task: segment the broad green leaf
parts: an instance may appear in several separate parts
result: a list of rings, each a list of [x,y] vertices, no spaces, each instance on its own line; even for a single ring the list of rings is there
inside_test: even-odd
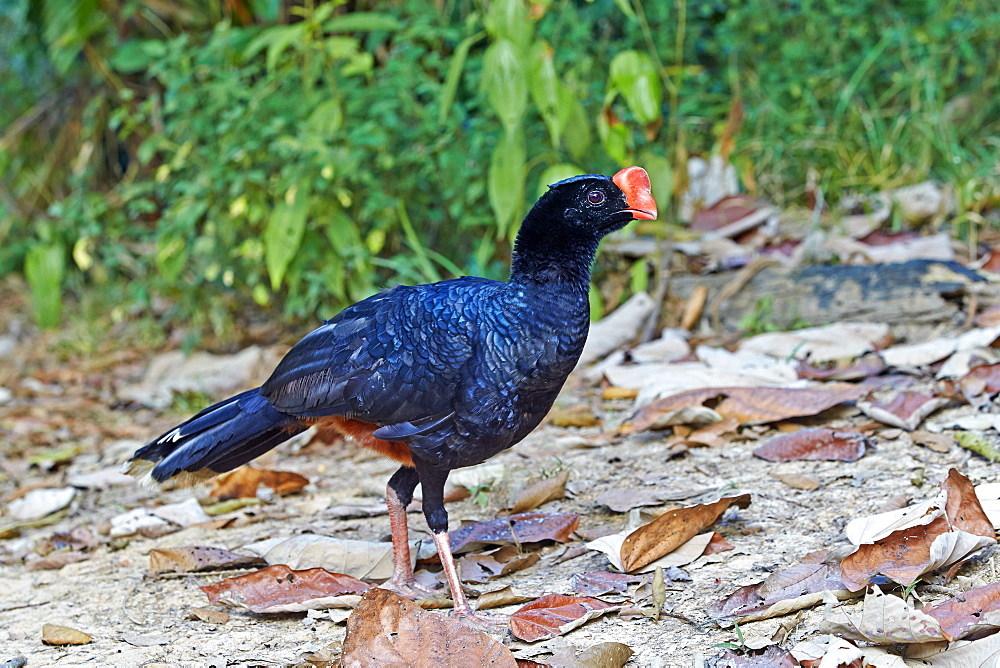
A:
[[[541,197],[548,189],[553,184],[576,175],[584,174],[583,170],[575,165],[568,163],[560,163],[549,166],[542,174],[539,179],[536,197]]]
[[[340,100],[335,98],[323,102],[318,105],[310,115],[307,122],[310,129],[314,132],[326,138],[331,138],[339,131],[343,124],[343,120],[344,116]]]
[[[565,103],[568,114],[563,133],[566,147],[571,157],[577,160],[581,160],[589,147],[592,140],[592,134],[589,120],[585,109],[580,101],[566,88],[570,96]]]
[[[525,140],[522,130],[506,131],[495,147],[492,155],[488,177],[488,197],[497,220],[498,237],[504,237],[520,212],[524,197],[526,152]]]
[[[507,39],[521,49],[525,49],[531,40],[533,32],[533,23],[528,20],[525,2],[524,0],[492,0],[489,11],[486,15],[484,22],[486,29],[495,40]]]
[[[268,71],[273,71],[277,63],[278,59],[285,50],[293,45],[303,43],[306,32],[307,24],[304,22],[292,25],[283,25],[268,27],[246,47],[243,53],[244,59],[249,60],[256,56],[263,49],[267,49],[266,64]]]
[[[253,13],[258,19],[264,22],[273,22],[277,20],[282,3],[282,0],[248,0]]]
[[[619,52],[613,59],[610,66],[609,85],[623,96],[629,108],[638,121],[644,124],[650,123],[660,118],[662,101],[662,91],[655,65],[647,54],[633,50]]]
[[[167,48],[165,43],[160,40],[131,40],[124,43],[115,51],[109,59],[109,63],[112,68],[120,72],[130,73],[143,71],[153,62],[163,57],[166,53]]]
[[[444,125],[456,95],[458,86],[470,48],[483,37],[485,33],[481,32],[466,38],[460,42],[451,58],[447,75],[441,93],[438,123]]]
[[[162,277],[168,281],[176,280],[183,268],[190,254],[190,250],[183,236],[169,231],[160,235],[157,240],[155,259],[158,269]]]
[[[548,129],[553,147],[557,147],[559,143],[565,118],[560,112],[560,92],[564,87],[555,70],[552,49],[547,42],[540,41],[535,44],[530,57],[530,66],[528,70],[528,79],[532,98]]]
[[[387,31],[394,31],[400,29],[402,25],[399,20],[388,14],[373,12],[352,12],[334,17],[325,23],[324,28],[330,32],[358,32],[382,30]]]
[[[606,113],[601,113],[598,118],[598,132],[607,155],[620,165],[627,163],[629,130],[622,122],[609,123]]]
[[[276,205],[268,221],[264,236],[265,250],[265,261],[270,278],[272,290],[278,290],[289,266],[298,251],[304,234],[310,201],[308,188],[292,186],[286,193],[285,201]]]
[[[513,43],[505,39],[500,39],[489,46],[484,56],[482,83],[491,106],[498,115],[507,132],[511,133],[520,123],[526,110],[528,93],[525,73],[521,56]]]
[[[25,255],[24,272],[32,294],[35,318],[42,329],[56,328],[61,319],[61,284],[65,269],[65,251],[61,244],[55,243],[48,244],[39,242],[32,246]]]
[[[652,193],[660,211],[666,211],[671,201],[673,188],[673,173],[671,163],[669,159],[646,150],[639,155],[637,164],[645,169],[650,179]]]

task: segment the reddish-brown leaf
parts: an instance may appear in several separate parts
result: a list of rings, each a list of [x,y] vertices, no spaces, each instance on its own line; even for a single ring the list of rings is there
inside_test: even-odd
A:
[[[653,426],[662,415],[691,406],[700,406],[709,400],[724,397],[714,410],[722,416],[735,418],[742,424],[768,423],[796,417],[813,416],[840,403],[855,401],[868,393],[868,389],[853,385],[832,385],[821,387],[797,388],[743,387],[711,388],[690,391],[657,400],[644,407],[632,419],[632,431],[642,431]]]
[[[465,582],[474,582],[481,583],[486,582],[493,578],[509,574],[530,567],[540,560],[539,552],[519,553],[516,547],[512,545],[507,545],[489,554],[468,554],[458,560],[462,579]]]
[[[738,194],[723,198],[707,208],[698,210],[692,217],[691,228],[697,231],[713,231],[723,228],[765,207],[769,207],[767,203],[753,198],[747,195]],[[766,218],[761,218],[757,224],[762,224]]]
[[[515,637],[528,642],[551,638],[561,635],[581,625],[587,621],[622,606],[605,602],[594,597],[575,597],[556,594],[548,594],[522,607],[513,614],[510,621],[511,631]]]
[[[430,668],[453,665],[513,668],[518,665],[509,650],[489,636],[443,615],[425,611],[415,604],[386,589],[374,588],[366,593],[348,620],[341,665],[345,668],[374,668],[382,666],[404,666],[416,668]]]
[[[841,590],[846,588],[841,580],[841,571],[838,565],[826,563],[800,563],[774,573],[760,583],[739,588],[732,594],[711,604],[706,611],[716,620],[731,620],[762,612],[779,602],[827,590]]]
[[[931,545],[938,536],[958,530],[977,536],[995,538],[995,532],[981,505],[969,480],[955,469],[951,469],[946,479],[940,486],[947,491],[944,517],[938,517],[929,523],[900,529],[871,544],[860,545],[857,551],[841,560],[843,583],[852,591],[857,591],[865,587],[873,575],[882,574],[903,585],[908,585],[930,568],[931,560]],[[960,554],[955,557],[959,559],[965,556]]]
[[[727,508],[734,505],[740,508],[747,508],[752,500],[749,493],[734,497],[725,497],[713,503],[681,508],[668,511],[652,522],[638,528],[626,537],[621,548],[623,570],[631,571],[646,565],[669,553],[715,522]]]
[[[704,550],[703,555],[709,555],[728,551],[734,549],[734,546],[727,541],[722,535],[717,532],[713,532],[711,540]]]
[[[258,469],[250,466],[243,466],[215,479],[209,496],[219,500],[256,497],[258,488],[263,487],[272,488],[277,495],[286,495],[298,492],[308,484],[308,479],[294,472]]]
[[[449,532],[451,548],[454,553],[473,551],[488,545],[494,545],[535,543],[550,540],[564,543],[570,541],[570,536],[579,524],[580,515],[572,513],[524,513],[497,519],[471,524]]]
[[[870,440],[859,432],[821,428],[812,428],[797,431],[777,436],[753,451],[755,456],[771,462],[782,462],[806,460],[855,461],[863,457]]]
[[[960,379],[959,384],[963,394],[972,404],[974,399],[985,395],[989,397],[1000,393],[1000,363],[983,365],[971,369],[965,376]]]
[[[210,603],[221,603],[248,608],[256,613],[300,611],[311,608],[306,602],[317,599],[325,599],[347,595],[360,595],[372,586],[350,576],[331,572],[321,568],[295,571],[282,564],[277,564],[249,574],[226,579],[200,588],[206,593]]]
[[[513,514],[519,514],[531,511],[549,501],[565,497],[565,489],[569,476],[569,471],[565,470],[552,477],[542,478],[520,492],[510,511]]]
[[[949,398],[929,395],[922,392],[904,391],[899,393],[887,402],[859,402],[858,407],[869,416],[885,424],[910,431],[915,430],[928,415],[951,402]]]
[[[203,546],[189,546],[185,547],[151,549],[149,554],[150,560],[150,572],[154,573],[169,572],[194,572],[233,568],[245,568],[265,566],[267,562],[258,557],[242,555],[225,549]]]
[[[935,605],[923,608],[923,612],[935,618],[941,625],[943,634],[950,641],[966,637],[981,629],[975,628],[983,624],[983,614],[1000,610],[1000,583],[993,583],[966,592]]]
[[[571,579],[571,586],[573,591],[587,596],[598,596],[614,592],[619,593],[625,592],[630,584],[637,584],[643,577],[617,573],[597,571],[574,574]]]

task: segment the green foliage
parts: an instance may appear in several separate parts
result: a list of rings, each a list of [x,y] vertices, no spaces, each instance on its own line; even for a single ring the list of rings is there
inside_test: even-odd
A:
[[[612,172],[627,163],[646,167],[663,213],[687,180],[682,166],[691,153],[727,152],[749,189],[783,204],[801,197],[807,169],[815,169],[831,203],[845,190],[874,190],[935,177],[956,184],[961,213],[954,225],[971,241],[997,183],[1000,146],[1000,8],[983,0],[828,3],[698,0],[673,4],[647,1],[430,3],[414,0],[387,4],[293,3],[282,0],[182,0],[172,3],[138,0],[109,9],[94,0],[14,0],[0,12],[0,261],[0,273],[25,272],[41,324],[54,326],[66,295],[114,294],[128,313],[151,312],[156,297],[164,318],[225,334],[236,308],[251,301],[298,319],[328,314],[393,282],[428,281],[465,272],[502,278],[516,221],[546,185],[577,172]],[[729,146],[719,146],[735,100],[745,109],[745,122]],[[629,284],[634,291],[655,282],[646,263],[636,263]],[[607,307],[594,291],[595,314]]]

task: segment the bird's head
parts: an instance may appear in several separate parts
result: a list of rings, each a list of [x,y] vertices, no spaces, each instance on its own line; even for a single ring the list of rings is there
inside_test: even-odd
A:
[[[649,177],[641,167],[634,166],[623,169],[612,177],[597,175],[576,176],[551,185],[536,203],[523,222],[514,249],[514,271],[536,272],[558,264],[569,269],[570,264],[584,264],[587,273],[600,239],[635,219],[654,220],[657,215],[657,206],[652,195]]]
[[[657,215],[657,207],[651,192],[649,177],[641,167],[633,166],[621,170],[613,177],[598,175],[586,175],[573,177],[551,185],[536,205],[544,208],[551,223],[560,223],[574,229],[581,235],[595,234],[598,238],[623,227],[634,219],[654,220]]]

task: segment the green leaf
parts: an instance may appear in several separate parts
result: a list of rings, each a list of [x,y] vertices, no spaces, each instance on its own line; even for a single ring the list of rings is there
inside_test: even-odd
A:
[[[561,98],[560,93],[564,88],[555,70],[552,47],[546,42],[538,41],[532,51],[528,73],[528,79],[532,98],[548,129],[553,147],[558,147],[565,119],[565,115],[561,113]]]
[[[503,237],[519,214],[524,198],[526,152],[525,140],[522,130],[506,131],[495,147],[491,159],[488,177],[488,197],[497,220],[498,237]]]
[[[441,94],[438,123],[442,125],[444,124],[456,95],[459,83],[470,48],[483,37],[485,33],[481,32],[466,38],[460,42],[452,56]]]
[[[109,60],[111,67],[120,72],[130,73],[143,71],[153,62],[162,58],[166,53],[167,48],[165,42],[158,40],[130,40],[121,45],[113,54]]]
[[[638,159],[637,164],[645,169],[650,179],[652,193],[660,211],[666,211],[671,201],[673,188],[673,172],[670,160],[662,156],[647,150],[641,153]]]
[[[537,197],[541,197],[548,189],[550,185],[570,177],[583,174],[583,170],[575,165],[568,163],[559,163],[547,167],[538,180]]]
[[[633,50],[619,52],[613,59],[610,66],[609,84],[612,89],[622,94],[629,108],[640,123],[647,124],[660,118],[662,101],[662,89],[655,65],[647,54]]]
[[[493,0],[484,21],[485,27],[492,37],[497,40],[508,40],[522,50],[530,43],[533,33],[533,24],[528,19],[524,0]]]
[[[621,122],[610,124],[607,118],[607,114],[601,113],[598,119],[598,132],[604,147],[606,153],[617,163],[620,165],[627,163],[629,131],[627,127]]]
[[[490,104],[509,133],[520,124],[526,109],[528,93],[524,68],[521,56],[513,43],[505,39],[500,39],[489,46],[484,55],[482,85],[486,92]]]
[[[308,23],[303,22],[292,25],[280,25],[267,28],[247,46],[243,53],[244,59],[249,60],[256,56],[263,49],[267,49],[266,64],[268,71],[273,71],[281,54],[288,48],[294,45],[304,43]]]
[[[264,234],[265,252],[265,261],[270,278],[272,290],[278,290],[289,266],[298,251],[304,234],[310,201],[308,187],[291,186],[285,196],[285,201],[277,205],[269,218]]]
[[[328,32],[357,32],[382,30],[387,31],[399,30],[402,26],[399,20],[388,14],[373,12],[353,12],[341,15],[332,18],[323,25]]]
[[[167,282],[176,280],[183,268],[190,254],[190,250],[183,236],[170,232],[166,232],[157,237],[155,260],[160,274]]]
[[[343,124],[344,115],[340,99],[335,98],[320,103],[313,111],[310,115],[307,124],[312,131],[326,138],[331,138],[339,131]]]
[[[51,244],[37,243],[28,250],[25,258],[24,271],[32,294],[35,318],[42,329],[50,329],[56,327],[61,319],[61,284],[65,269],[65,251],[61,244],[55,243]]]
[[[592,139],[592,134],[589,120],[585,109],[580,101],[566,88],[570,94],[570,98],[567,102],[563,103],[567,109],[567,120],[564,126],[563,134],[567,150],[575,160],[581,160],[590,146]]]

